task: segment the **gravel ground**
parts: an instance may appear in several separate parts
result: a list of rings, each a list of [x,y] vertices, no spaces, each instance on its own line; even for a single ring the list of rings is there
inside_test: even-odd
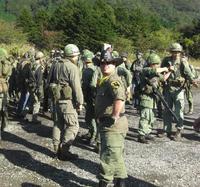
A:
[[[16,187],[20,186],[25,187],[50,187],[63,186],[67,187],[86,186],[97,186],[98,182],[97,176],[99,169],[99,155],[93,151],[91,147],[87,146],[80,136],[86,132],[83,115],[79,118],[81,127],[79,136],[72,148],[72,152],[79,154],[80,159],[72,162],[64,162],[54,159],[54,155],[52,151],[51,138],[51,133],[53,124],[48,116],[40,116],[42,123],[38,125],[14,119],[11,114],[11,121],[9,126],[3,136],[4,140],[0,145],[0,187],[7,187],[11,186]],[[133,187],[151,187],[156,186],[189,187],[200,187],[200,136],[194,132],[191,126],[193,119],[197,117],[200,110],[200,101],[198,95],[199,90],[194,90],[195,112],[193,116],[186,116],[185,127],[183,138],[180,143],[172,141],[167,138],[159,139],[149,144],[141,144],[137,142],[137,130],[139,117],[131,106],[127,106],[127,110],[126,114],[129,120],[129,131],[126,139],[125,154],[126,164],[129,176],[128,181],[128,186]],[[158,129],[162,128],[162,121],[158,120],[155,125],[154,132]]]

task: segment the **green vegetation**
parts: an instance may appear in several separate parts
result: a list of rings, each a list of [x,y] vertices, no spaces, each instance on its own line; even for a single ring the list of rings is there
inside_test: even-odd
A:
[[[114,45],[115,49],[120,52],[127,51],[131,53],[135,50],[147,51],[149,49],[153,49],[163,54],[171,42],[177,41],[183,44],[185,51],[195,58],[199,58],[200,54],[200,14],[199,9],[200,5],[200,1],[196,0],[191,1],[187,0],[173,0],[169,1],[163,0],[100,0],[14,0],[0,0],[0,19],[6,20],[14,33],[8,32],[7,34],[13,35],[10,40],[9,36],[4,37],[5,33],[0,32],[0,43],[16,43],[13,38],[18,37],[23,44],[27,42],[35,44],[38,48],[47,49],[62,47],[68,43],[75,43],[82,49],[87,48],[91,49],[95,52],[101,49],[102,43],[106,42]],[[11,23],[15,20],[15,24]]]

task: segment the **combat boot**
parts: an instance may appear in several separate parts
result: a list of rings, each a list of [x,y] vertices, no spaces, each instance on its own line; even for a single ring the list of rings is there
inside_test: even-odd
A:
[[[188,115],[192,115],[193,114],[193,110],[191,109],[190,108],[187,114]]]
[[[149,143],[147,139],[146,139],[144,135],[139,135],[138,138],[138,142],[142,143],[147,144]]]
[[[152,135],[148,134],[144,136],[146,137],[145,138],[146,140],[155,141],[155,139]]]
[[[57,157],[59,160],[66,161],[75,160],[79,158],[77,154],[74,154],[69,151],[69,149],[71,145],[67,144],[60,146],[59,149],[57,153]]]
[[[181,129],[177,129],[177,130],[174,137],[173,138],[174,141],[180,141],[181,139]]]
[[[126,181],[125,183],[126,179],[116,178],[116,182],[114,186],[115,187],[126,187]]]
[[[109,187],[113,186],[111,183],[101,180],[100,179],[98,187]]]

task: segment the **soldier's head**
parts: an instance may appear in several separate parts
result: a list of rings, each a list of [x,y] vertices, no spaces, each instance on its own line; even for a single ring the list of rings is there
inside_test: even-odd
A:
[[[112,53],[111,52],[107,50],[103,50],[101,53],[100,62],[100,67],[103,74],[104,75],[109,75],[115,71],[115,67],[121,64],[124,61],[120,58],[117,58],[113,57]]]
[[[53,58],[55,54],[55,50],[53,48],[50,53],[50,57]]]
[[[82,58],[83,62],[87,65],[88,64],[93,63],[94,53],[89,50],[84,50],[83,53]]]
[[[39,51],[37,52],[36,52],[35,56],[35,60],[41,60],[45,57],[43,52]]]
[[[79,49],[76,45],[72,44],[69,44],[65,46],[64,51],[65,56],[71,60],[72,62],[76,64],[78,61],[78,60],[80,53]]]
[[[118,51],[112,51],[112,54],[113,58],[118,58],[119,56],[119,55]]]
[[[31,58],[35,56],[36,55],[36,51],[34,47],[31,47],[28,51],[28,57]]]
[[[139,51],[136,51],[136,57],[137,59],[141,59],[143,57],[143,53]]]
[[[169,48],[169,50],[173,58],[177,58],[180,57],[181,54],[183,50],[182,46],[178,43],[172,43]]]
[[[128,53],[126,52],[122,52],[121,55],[120,55],[124,62],[126,62],[128,57]]]
[[[40,66],[41,64],[43,68],[45,65],[45,56],[43,52],[39,51],[37,53],[36,51],[35,58],[35,62],[40,64]]]
[[[0,60],[3,59],[7,58],[8,56],[7,50],[3,48],[0,48]]]
[[[154,53],[152,54],[150,54],[147,60],[149,66],[152,67],[156,67],[154,68],[160,67],[161,61],[160,57],[156,54]]]

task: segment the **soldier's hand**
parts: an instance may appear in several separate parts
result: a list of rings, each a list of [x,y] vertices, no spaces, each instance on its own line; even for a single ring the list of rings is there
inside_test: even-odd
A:
[[[79,104],[76,109],[78,113],[79,115],[80,113],[83,109],[83,105],[81,104]]]
[[[194,80],[193,79],[192,83],[194,87],[198,88],[198,82]]]
[[[169,66],[169,71],[174,71],[175,70],[174,66]]]

